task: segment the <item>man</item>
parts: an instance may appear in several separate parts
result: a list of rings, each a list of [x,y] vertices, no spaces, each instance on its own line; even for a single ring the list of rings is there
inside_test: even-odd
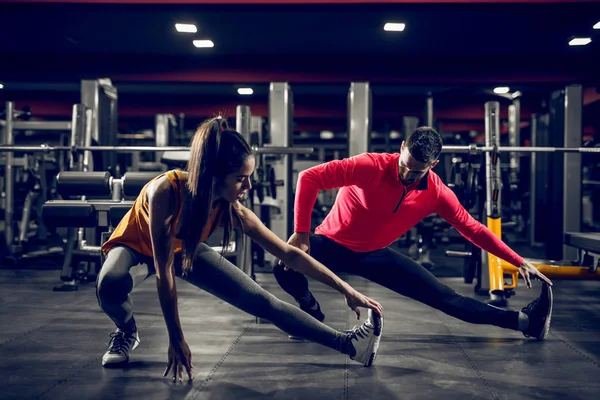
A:
[[[367,153],[341,160],[336,160],[313,167],[299,174],[295,203],[295,232],[287,242],[309,253],[335,273],[345,272],[355,274],[470,323],[495,325],[503,328],[521,331],[525,336],[543,340],[548,333],[553,301],[550,280],[511,249],[482,224],[473,218],[461,205],[454,194],[432,170],[437,164],[442,148],[442,137],[432,128],[420,127],[402,144],[400,153]],[[504,310],[458,294],[414,260],[389,247],[397,239],[427,216],[437,213],[451,224],[466,238],[482,249],[518,267],[527,287],[531,289],[531,276],[544,282],[540,296],[520,311]],[[296,299],[301,309],[323,322],[325,316],[308,287],[308,281],[303,275],[279,263],[274,270],[275,277],[282,288]],[[313,235],[310,234],[311,213],[319,190],[341,188],[332,209]]]

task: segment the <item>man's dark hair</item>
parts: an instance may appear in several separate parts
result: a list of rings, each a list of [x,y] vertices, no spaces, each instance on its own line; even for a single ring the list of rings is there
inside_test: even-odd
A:
[[[442,139],[440,134],[434,129],[430,127],[423,126],[416,129],[408,138],[405,144],[409,151],[412,157],[421,162],[426,163],[431,163],[438,159],[442,149]]]

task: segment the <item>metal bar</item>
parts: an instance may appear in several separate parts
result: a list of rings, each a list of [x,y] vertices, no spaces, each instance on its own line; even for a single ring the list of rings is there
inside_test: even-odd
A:
[[[125,152],[146,151],[150,152],[161,151],[189,151],[190,147],[179,147],[175,146],[171,147],[137,146],[85,146],[81,147],[59,146],[48,146],[44,145],[36,146],[16,146],[0,145],[0,152],[41,152],[64,151],[91,151],[114,152]],[[262,147],[255,147],[254,150],[260,154],[305,154],[314,152],[314,148],[308,147],[267,146]]]
[[[536,220],[537,222],[536,213],[537,190],[536,157],[535,153],[531,153],[530,180],[530,194],[529,217],[529,242],[530,246],[535,246],[536,242]],[[531,133],[531,145],[536,147],[537,141],[538,119],[536,114],[532,114],[530,127]]]
[[[34,130],[41,131],[45,130],[50,131],[70,131],[72,126],[72,121],[13,121],[13,130]]]
[[[270,143],[283,151],[277,154],[286,154],[285,150],[293,150],[293,134],[294,130],[293,121],[294,101],[292,88],[288,82],[271,82],[269,89],[269,112],[268,116]],[[282,238],[288,238],[293,232],[294,213],[293,204],[293,157],[282,157],[268,162],[272,167],[277,179],[284,179],[285,186],[275,188],[276,202],[280,208],[280,213],[271,213],[270,229],[278,236]],[[272,263],[276,262],[274,256],[266,254],[264,259]]]
[[[498,154],[494,153],[486,153],[486,192],[487,190],[486,203],[487,227],[500,239],[502,238],[501,217],[501,196],[502,188],[500,158]],[[489,294],[491,303],[500,306],[505,302],[504,293],[504,281],[503,272],[500,259],[494,255],[482,250],[482,285],[489,282]],[[493,148],[498,148],[500,144],[500,106],[499,102],[494,101],[485,103],[485,131],[486,145]],[[488,279],[484,278],[488,275]]]
[[[582,207],[581,185],[582,175],[582,160],[580,154],[563,154],[563,186],[562,184],[563,197],[562,224],[563,228],[562,233],[569,232],[577,232],[581,230]],[[583,140],[582,136],[583,128],[582,126],[583,90],[581,85],[568,85],[565,91],[564,114],[564,146],[569,147],[581,146]],[[578,252],[576,248],[566,245],[563,240],[563,249],[562,259],[574,259],[578,257]]]
[[[154,147],[152,146],[87,146],[79,147],[38,145],[40,146],[22,146],[0,145],[0,153],[8,152],[40,152],[63,151],[90,151],[113,152],[134,152],[138,151],[142,152],[169,151],[189,151],[189,147],[179,146]],[[534,153],[538,152],[591,153],[600,153],[600,148],[586,148],[582,147],[576,148],[554,147],[524,147],[498,146],[498,152],[519,152]],[[314,148],[310,147],[297,147],[275,146],[266,145],[262,147],[254,147],[253,150],[260,154],[305,154],[315,152]],[[443,146],[442,153],[468,153],[477,154],[493,151],[493,147],[489,146]]]
[[[554,262],[546,260],[527,259],[532,265],[549,278],[562,279],[591,280],[600,280],[600,269],[592,270],[590,266],[580,265],[565,265],[565,262]],[[502,266],[506,274],[507,273],[511,273],[517,268],[506,261],[502,261]]]
[[[71,146],[81,146],[85,145],[84,139],[86,127],[86,122],[85,118],[87,109],[83,104],[74,104],[72,112],[72,125],[70,141]],[[71,170],[76,170],[80,171],[83,170],[83,158],[76,152],[72,152],[69,161]]]
[[[512,148],[520,145],[520,98],[513,99],[513,104],[509,105],[508,110],[508,118],[509,124],[508,128],[509,136],[509,144]],[[517,152],[510,152],[510,184],[515,183],[518,179],[520,164],[520,154]]]
[[[518,152],[529,153],[548,152],[553,153],[553,152],[576,153],[600,153],[600,148],[594,147],[538,147],[510,146],[498,146],[498,152]],[[493,147],[489,146],[445,146],[441,149],[443,153],[465,153],[472,152],[476,154],[479,154],[483,152],[489,152],[493,151]]]
[[[407,116],[402,118],[402,136],[403,140],[407,140],[410,135],[415,131],[416,131],[419,126],[419,119],[416,117],[411,116]]]
[[[12,253],[13,238],[14,232],[13,228],[14,206],[14,182],[13,159],[13,153],[8,153],[5,158],[5,212],[5,239],[8,251]],[[6,102],[5,110],[6,116],[6,124],[4,130],[4,143],[8,146],[14,145],[14,134],[13,130],[14,124],[13,118],[14,110],[14,102]]]
[[[433,97],[431,93],[428,93],[426,104],[426,125],[430,127],[434,127],[434,112],[433,101]]]
[[[251,143],[250,138],[251,129],[250,131],[251,110],[250,107],[246,105],[238,105],[236,108],[236,129],[249,144]]]
[[[372,114],[372,97],[371,88],[369,82],[351,82],[348,94],[348,148],[350,156],[355,156],[370,151],[370,140],[372,124],[371,118]]]
[[[553,152],[576,153],[600,153],[600,148],[570,147],[515,147],[508,146],[504,147],[499,147],[500,152],[538,152]]]

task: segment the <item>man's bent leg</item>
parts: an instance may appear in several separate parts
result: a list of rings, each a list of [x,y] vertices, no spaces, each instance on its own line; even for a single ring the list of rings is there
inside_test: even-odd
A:
[[[325,317],[321,310],[317,301],[310,291],[307,278],[302,274],[290,269],[285,270],[285,267],[277,263],[274,268],[273,272],[277,281],[282,288],[295,299],[301,309],[320,321],[323,321]],[[330,269],[335,272],[339,265],[343,265],[343,261],[346,255],[350,251],[321,235],[311,235],[310,240],[310,255]]]

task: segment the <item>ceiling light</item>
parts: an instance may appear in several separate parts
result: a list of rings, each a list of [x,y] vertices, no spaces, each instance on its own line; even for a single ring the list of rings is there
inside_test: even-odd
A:
[[[178,23],[174,25],[176,26],[175,27],[178,32],[185,33],[196,33],[197,31],[197,27],[193,24],[183,24]]]
[[[384,30],[387,31],[395,31],[400,32],[405,30],[406,23],[386,23],[384,26]]]
[[[492,91],[496,94],[504,94],[509,93],[510,89],[509,87],[497,87]]]
[[[210,48],[214,47],[214,43],[210,40],[194,40],[193,43],[195,47],[200,48]]]
[[[0,89],[3,89],[4,87],[4,86],[1,82],[0,84]]]
[[[253,89],[251,88],[238,88],[237,90],[238,94],[243,95],[252,95],[253,93]]]
[[[597,29],[596,30],[600,29],[600,22],[597,22],[593,27],[593,29]]]
[[[591,38],[573,38],[569,43],[570,46],[582,46],[591,43]]]
[[[395,139],[399,139],[401,136],[400,132],[396,131],[397,130],[392,130],[389,135],[390,139],[394,140]]]
[[[324,140],[328,140],[333,139],[335,135],[334,134],[332,131],[326,131],[326,130],[320,132],[320,138]]]

